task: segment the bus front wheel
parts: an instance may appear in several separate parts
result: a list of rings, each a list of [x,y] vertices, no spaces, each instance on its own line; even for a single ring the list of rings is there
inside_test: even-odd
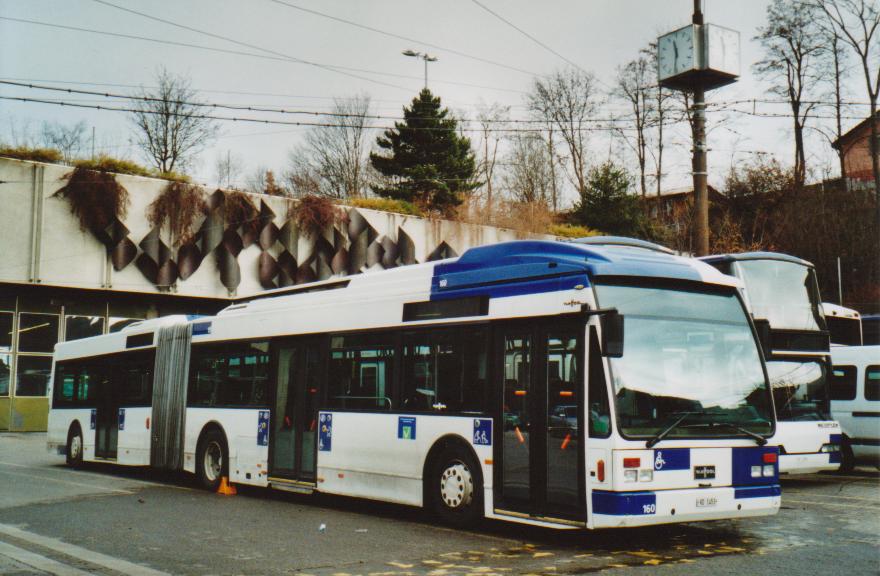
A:
[[[72,467],[79,467],[83,461],[83,439],[81,431],[78,425],[74,424],[69,431],[66,449],[66,464]]]
[[[228,476],[228,451],[224,435],[219,430],[213,429],[205,433],[198,446],[196,470],[199,482],[206,490],[215,491],[219,488],[222,476]]]
[[[464,526],[474,524],[483,514],[482,484],[480,470],[473,457],[464,448],[453,445],[444,449],[435,460],[430,479],[429,493],[433,510],[445,523],[455,526]]]

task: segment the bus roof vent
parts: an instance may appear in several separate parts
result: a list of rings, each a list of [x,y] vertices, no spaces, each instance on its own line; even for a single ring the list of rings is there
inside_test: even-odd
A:
[[[615,236],[590,236],[571,240],[572,243],[599,246],[620,246],[645,249],[672,255],[675,255],[674,251],[664,246],[654,243],[634,238]]]

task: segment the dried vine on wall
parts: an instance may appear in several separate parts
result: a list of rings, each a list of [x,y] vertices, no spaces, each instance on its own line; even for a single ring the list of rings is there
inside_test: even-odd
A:
[[[206,205],[203,191],[197,186],[185,182],[173,181],[168,183],[162,191],[150,205],[148,211],[147,216],[150,226],[160,228],[166,225],[170,235],[172,248],[177,248],[190,242],[194,236],[193,226],[196,220],[205,213]]]
[[[345,215],[329,198],[311,195],[306,195],[290,206],[288,217],[294,220],[301,232],[306,236],[315,238],[320,236],[323,231],[344,221]]]
[[[117,182],[114,174],[108,172],[96,171],[78,167],[63,177],[67,183],[53,195],[65,199],[69,204],[71,212],[78,219],[81,230],[88,230],[101,235],[114,223],[125,218],[130,201],[127,190]]]

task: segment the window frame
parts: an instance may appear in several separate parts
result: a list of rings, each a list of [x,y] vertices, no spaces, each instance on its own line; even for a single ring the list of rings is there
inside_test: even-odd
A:
[[[866,365],[864,374],[863,383],[864,387],[863,394],[865,400],[871,402],[876,402],[880,401],[880,379],[871,379],[870,376],[873,371],[879,375],[880,375],[880,365],[874,364]],[[869,383],[871,383],[872,392],[869,397]]]

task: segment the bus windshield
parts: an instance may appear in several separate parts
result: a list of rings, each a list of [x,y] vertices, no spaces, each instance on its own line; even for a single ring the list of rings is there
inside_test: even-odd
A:
[[[610,358],[618,425],[623,436],[653,436],[684,416],[684,420],[668,433],[668,437],[711,437],[740,435],[735,426],[766,436],[772,429],[772,414],[767,383],[757,345],[743,306],[734,292],[713,292],[602,284],[595,286],[600,306],[616,308],[625,317],[624,352],[621,358]]]
[[[745,285],[754,318],[768,320],[772,329],[785,329],[817,331],[825,328],[819,313],[818,289],[813,271],[808,267],[797,263],[774,260],[745,260],[736,262]]]
[[[827,369],[825,364],[817,360],[769,360],[766,365],[771,385],[777,417],[781,421],[807,421],[828,420],[826,387]]]

